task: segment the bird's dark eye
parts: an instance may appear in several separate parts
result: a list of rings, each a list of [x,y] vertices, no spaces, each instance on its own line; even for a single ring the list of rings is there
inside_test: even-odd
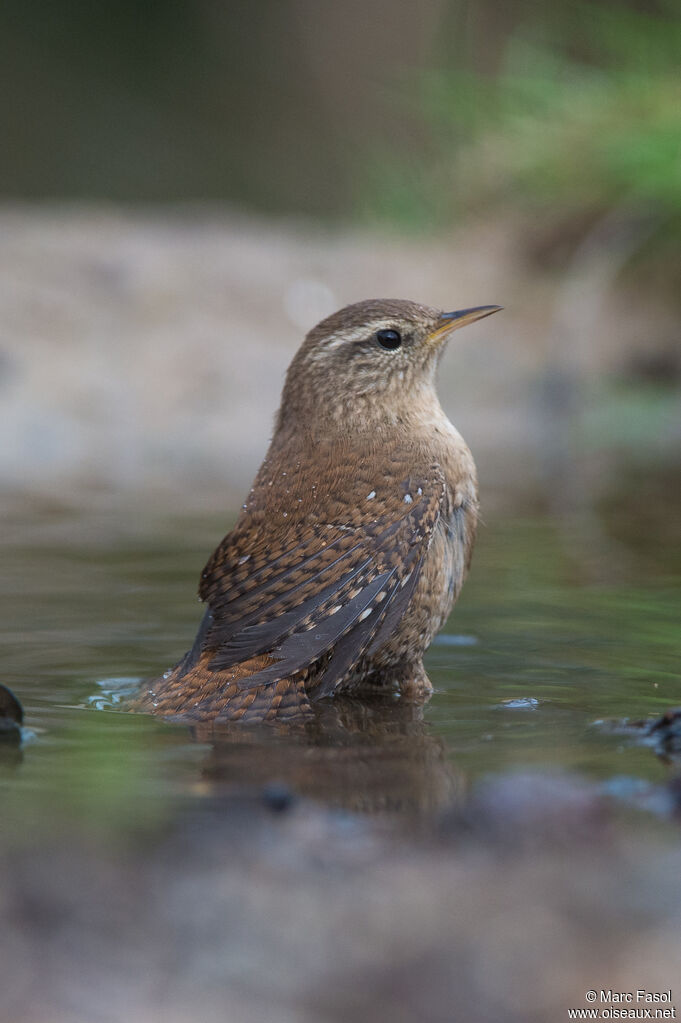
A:
[[[402,338],[399,332],[393,329],[381,329],[376,332],[376,338],[380,346],[387,350],[393,351],[399,348],[402,343]]]

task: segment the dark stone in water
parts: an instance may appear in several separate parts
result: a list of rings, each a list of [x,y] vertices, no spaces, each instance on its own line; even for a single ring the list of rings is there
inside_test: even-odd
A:
[[[266,785],[262,791],[262,798],[265,806],[275,812],[280,813],[290,809],[294,804],[296,800],[295,794],[289,787],[282,783],[273,782]]]
[[[668,710],[659,718],[648,725],[647,735],[655,740],[660,752],[669,756],[681,754],[681,707],[676,707]]]
[[[15,743],[21,741],[21,724],[23,720],[23,708],[12,692],[5,686],[0,683],[0,742]]]
[[[653,750],[658,757],[669,763],[678,763],[681,759],[681,706],[667,709],[660,717],[643,719],[601,720],[593,723],[607,732],[625,735]]]

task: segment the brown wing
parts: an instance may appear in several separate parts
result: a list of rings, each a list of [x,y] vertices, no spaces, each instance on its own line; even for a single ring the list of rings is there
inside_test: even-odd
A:
[[[367,520],[367,507],[357,510],[346,524],[305,520],[290,527],[276,545],[271,542],[266,522],[258,532],[245,525],[226,537],[209,562],[203,575],[199,594],[209,605],[204,633],[200,638],[200,653],[211,652],[210,669],[221,672],[260,654],[268,654],[275,662],[238,682],[241,689],[273,684],[328,658],[316,694],[326,695],[361,655],[377,650],[393,632],[410,601],[443,504],[445,485],[440,469],[435,465],[424,479],[408,478],[388,496],[376,498],[375,517]]]

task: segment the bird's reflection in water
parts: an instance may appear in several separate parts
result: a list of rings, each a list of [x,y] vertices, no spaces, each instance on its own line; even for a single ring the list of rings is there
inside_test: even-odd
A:
[[[329,807],[399,819],[410,825],[426,821],[443,806],[450,806],[464,795],[464,777],[450,762],[444,742],[423,719],[423,706],[402,699],[377,697],[370,700],[339,698],[314,703],[310,715],[275,725],[242,725],[196,726],[193,733],[198,740],[211,742],[211,749],[203,769],[203,779],[212,789],[235,791],[257,787],[285,801],[289,793],[322,802]]]

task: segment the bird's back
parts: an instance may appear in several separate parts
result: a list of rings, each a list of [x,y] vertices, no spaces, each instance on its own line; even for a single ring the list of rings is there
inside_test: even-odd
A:
[[[429,687],[421,656],[446,617],[460,589],[470,561],[477,515],[477,488],[474,462],[468,449],[442,411],[434,388],[435,372],[446,339],[455,328],[498,310],[490,306],[447,313],[401,300],[370,300],[343,309],[311,330],[289,366],[272,442],[235,527],[215,550],[202,575],[199,592],[208,609],[192,649],[176,667],[146,688],[136,706],[168,716],[224,720],[280,717],[303,712],[310,702],[359,685],[396,686],[403,692],[426,692]]]
[[[370,678],[373,685],[400,663],[415,666],[448,612],[462,582],[474,540],[476,509],[474,468],[463,442],[447,439],[406,452],[369,443],[358,449],[347,443],[318,450],[313,464],[302,452],[270,451],[236,526],[213,553],[202,575],[200,593],[209,606],[193,647],[177,666],[146,688],[138,707],[166,716],[258,720],[304,713],[309,701]]]

